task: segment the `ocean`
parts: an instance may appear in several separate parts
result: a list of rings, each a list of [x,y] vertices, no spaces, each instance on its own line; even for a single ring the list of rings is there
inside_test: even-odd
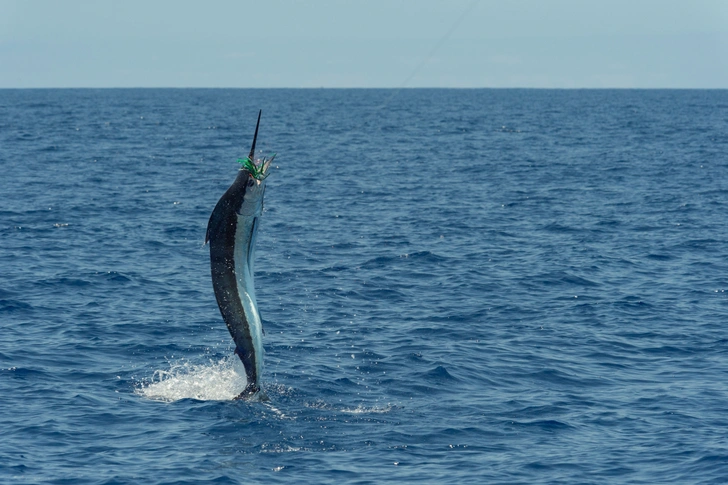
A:
[[[68,484],[429,483],[589,484],[728,483],[728,90],[279,89],[0,90],[0,482]],[[257,148],[277,155],[268,183],[256,254],[256,292],[265,331],[263,385],[269,402],[233,401],[246,383],[215,301],[204,237],[210,211],[237,174],[237,158],[248,155],[258,109],[263,111]]]

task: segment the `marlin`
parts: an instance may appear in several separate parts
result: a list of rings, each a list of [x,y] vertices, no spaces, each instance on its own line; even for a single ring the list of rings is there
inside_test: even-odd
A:
[[[260,391],[260,381],[263,363],[262,326],[255,295],[254,280],[254,251],[257,231],[262,214],[266,178],[275,154],[268,158],[255,159],[255,149],[262,109],[260,109],[251,149],[247,158],[237,160],[242,165],[234,181],[217,203],[209,219],[205,241],[210,243],[210,256],[212,283],[219,309],[236,346],[235,353],[241,360],[245,368],[247,385],[237,399],[248,399]]]

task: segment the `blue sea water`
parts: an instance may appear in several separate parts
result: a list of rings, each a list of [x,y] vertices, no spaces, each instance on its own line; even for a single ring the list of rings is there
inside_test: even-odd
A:
[[[295,483],[443,483],[579,484],[728,483],[728,91],[612,90],[139,90],[0,90],[0,482],[76,484]],[[256,291],[266,333],[263,381],[269,402],[233,401],[246,382],[213,295],[204,233],[210,212],[237,172],[236,158],[247,155],[258,108],[264,109],[258,148],[279,154],[268,184],[256,255]]]

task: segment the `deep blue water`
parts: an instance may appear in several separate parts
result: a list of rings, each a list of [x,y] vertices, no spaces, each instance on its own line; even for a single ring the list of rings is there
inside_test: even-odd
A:
[[[728,473],[728,91],[525,90],[0,90],[0,483],[523,483],[726,483]],[[231,401],[245,383],[212,291],[207,247],[202,246],[208,215],[238,170],[235,159],[248,153],[258,107],[264,109],[258,148],[279,153],[268,186],[256,260],[256,293],[266,332],[264,384],[270,403]]]

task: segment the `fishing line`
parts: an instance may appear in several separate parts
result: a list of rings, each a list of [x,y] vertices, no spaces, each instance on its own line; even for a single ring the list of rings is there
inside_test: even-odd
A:
[[[405,80],[399,88],[397,92],[406,86],[431,59],[440,48],[451,36],[466,16],[473,8],[477,4],[479,0],[473,0],[466,8],[449,29],[433,48],[427,56],[420,63]]]
[[[469,4],[446,32],[439,40],[430,51],[428,55],[422,59],[422,60],[405,79],[385,101],[382,105],[377,108],[357,127],[355,131],[361,129],[371,117],[388,106],[392,99],[405,87],[434,56],[437,52],[446,42],[457,29],[462,22],[480,0],[472,0]]]

